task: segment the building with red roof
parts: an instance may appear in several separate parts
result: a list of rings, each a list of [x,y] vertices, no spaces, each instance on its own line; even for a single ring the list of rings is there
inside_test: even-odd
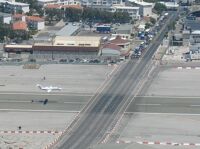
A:
[[[13,22],[18,21],[24,21],[25,23],[26,19],[26,16],[23,14],[13,14],[12,17],[12,21],[15,21]]]
[[[45,20],[43,18],[36,16],[26,16],[26,21],[29,27],[33,29],[40,30],[44,29],[45,27]]]
[[[26,22],[20,21],[16,22],[15,21],[12,25],[12,29],[16,31],[16,30],[20,30],[25,31],[28,29],[27,26]]]
[[[115,39],[111,40],[110,39],[110,43],[114,44],[123,48],[122,50],[130,50],[130,41],[128,40],[122,39],[121,36],[117,36]]]
[[[82,10],[83,8],[81,5],[77,4],[76,5],[72,4],[68,5],[70,4],[63,4],[65,5],[59,4],[48,4],[48,6],[47,4],[45,8],[50,9],[68,9],[66,8],[78,9]]]

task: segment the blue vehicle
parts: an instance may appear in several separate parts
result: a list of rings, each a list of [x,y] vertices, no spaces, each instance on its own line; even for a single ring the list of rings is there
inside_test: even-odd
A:
[[[105,25],[101,25],[96,27],[96,31],[100,33],[110,33],[111,31],[111,26]]]

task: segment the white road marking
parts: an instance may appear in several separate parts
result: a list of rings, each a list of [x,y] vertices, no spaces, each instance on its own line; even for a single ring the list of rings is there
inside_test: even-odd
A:
[[[186,67],[186,69],[191,69],[191,67]]]
[[[200,105],[189,105],[192,107],[200,107]]]
[[[82,96],[80,97],[84,96],[89,97],[93,96],[93,94],[83,94],[79,93],[75,94],[71,93],[73,94],[69,93],[63,94],[47,93],[42,93],[44,92],[38,93],[33,93],[35,92],[32,93],[20,92],[21,93],[17,92],[2,92],[4,93],[0,92],[1,95],[11,95],[9,94],[16,95],[38,95],[43,96],[50,95],[54,95],[69,96]]]
[[[78,113],[81,111],[74,111],[60,110],[38,110],[24,109],[0,109],[0,111],[8,111],[21,112],[58,112],[71,113]]]
[[[86,104],[88,102],[63,102],[66,104]]]
[[[125,112],[125,114],[140,114],[153,115],[175,115],[180,116],[184,115],[189,116],[200,116],[200,114],[184,113],[153,113],[139,112]]]
[[[32,103],[30,99],[30,101],[24,101],[10,100],[0,100],[0,103]],[[85,102],[56,102],[58,103],[71,104],[85,104]],[[39,99],[38,101],[34,100],[34,104],[35,102],[39,102]]]
[[[195,67],[195,69],[199,70],[200,68],[200,67]]]
[[[177,98],[181,98],[188,99],[188,98],[192,99],[192,98],[196,99],[200,99],[200,97],[192,96],[185,96],[187,97],[181,96],[136,96],[136,99],[138,97],[143,98],[141,97],[148,98],[166,98],[170,99]]]
[[[144,106],[160,106],[162,104],[137,104],[135,105]]]
[[[183,69],[183,67],[177,67],[177,69]]]
[[[11,100],[0,100],[0,102],[5,103],[31,103],[31,101],[19,101],[15,100],[17,101]]]

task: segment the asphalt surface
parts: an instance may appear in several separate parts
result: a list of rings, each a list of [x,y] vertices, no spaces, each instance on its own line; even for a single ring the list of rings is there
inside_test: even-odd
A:
[[[185,114],[200,114],[200,98],[188,97],[148,97],[137,97],[134,102],[131,103],[126,112],[135,112],[154,113],[175,113],[180,114],[178,113]]]
[[[68,149],[86,149],[95,144],[97,144],[108,130],[109,126],[113,124],[112,122],[118,117],[120,113],[122,108],[126,107],[133,97],[134,96],[133,91],[134,91],[147,70],[149,69],[152,57],[154,53],[164,37],[164,34],[167,30],[167,25],[170,21],[175,19],[177,15],[170,13],[169,19],[166,22],[161,29],[161,33],[159,33],[144,55],[140,60],[131,60],[124,65],[121,66],[118,71],[108,83],[101,92],[93,97],[93,102],[90,102],[87,107],[83,112],[76,124],[72,127],[72,131],[63,136],[61,140],[53,148]]]
[[[81,110],[86,104],[91,97],[91,95],[84,95],[60,94],[45,94],[29,93],[31,94],[23,93],[18,93],[16,97],[16,93],[11,94],[7,93],[1,93],[0,96],[0,111],[26,111],[47,111],[51,112],[55,111],[60,112],[66,112],[81,111]],[[47,104],[43,104],[45,99],[49,99],[48,100]]]

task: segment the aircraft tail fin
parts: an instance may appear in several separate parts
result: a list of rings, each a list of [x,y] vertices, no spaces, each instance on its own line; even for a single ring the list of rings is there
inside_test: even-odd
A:
[[[36,86],[41,89],[42,89],[42,85],[38,84]]]

